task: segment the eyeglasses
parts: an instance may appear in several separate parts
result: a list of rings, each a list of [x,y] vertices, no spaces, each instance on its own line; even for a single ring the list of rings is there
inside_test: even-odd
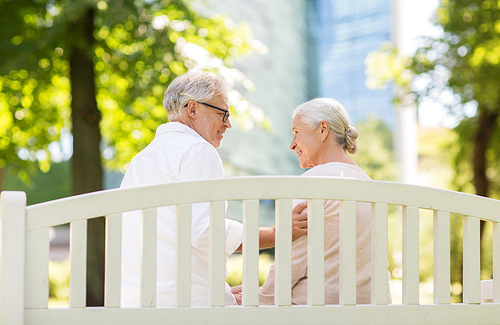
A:
[[[218,107],[213,105],[201,102],[196,102],[196,103],[205,105],[218,110],[224,112],[224,114],[222,118],[222,121],[225,123],[228,119],[230,116],[230,115],[229,111]],[[187,104],[183,107],[187,107],[189,105]]]
[[[196,102],[199,104],[205,105],[218,110],[224,112],[224,114],[222,120],[225,123],[228,119],[230,115],[229,111],[218,107],[210,104],[201,102]]]

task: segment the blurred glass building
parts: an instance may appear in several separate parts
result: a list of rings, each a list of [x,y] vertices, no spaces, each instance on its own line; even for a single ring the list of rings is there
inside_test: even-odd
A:
[[[392,20],[391,15],[392,0],[278,0],[271,1],[259,0],[218,0],[204,2],[200,10],[207,15],[226,13],[235,23],[248,22],[256,39],[262,41],[268,48],[267,54],[256,53],[237,60],[235,66],[257,85],[254,92],[238,89],[251,103],[263,109],[273,124],[273,130],[269,133],[259,129],[244,131],[236,124],[228,133],[219,152],[227,169],[227,175],[256,174],[299,174],[303,172],[299,167],[294,153],[288,149],[291,139],[291,114],[299,104],[316,97],[333,97],[345,106],[354,124],[373,116],[384,121],[390,127],[394,127],[394,111],[392,105],[393,90],[389,87],[384,90],[369,90],[365,84],[365,59],[369,52],[378,49],[382,43],[391,39]]]
[[[250,130],[244,130],[233,122],[233,128],[227,131],[222,146],[218,151],[223,159],[227,176],[255,174],[259,175],[280,174],[286,175],[303,173],[298,165],[295,153],[289,150],[291,138],[291,115],[296,106],[317,95],[317,89],[315,59],[309,51],[314,49],[308,21],[308,1],[275,0],[271,1],[261,0],[218,0],[198,9],[208,15],[224,13],[236,23],[247,22],[251,27],[255,38],[265,44],[265,53],[256,53],[238,59],[235,63],[235,67],[244,73],[255,85],[255,91],[248,91],[236,84],[235,88],[242,93],[249,102],[262,109],[272,122],[273,129],[269,132],[255,127]]]
[[[273,130],[269,132],[256,128],[246,131],[233,124],[233,129],[229,130],[219,151],[226,169],[226,176],[232,176],[253,174],[262,175],[276,174],[297,175],[304,171],[299,168],[295,153],[290,150],[292,113],[299,104],[316,97],[333,97],[345,106],[351,118],[351,123],[355,125],[371,116],[381,120],[394,130],[398,121],[392,103],[394,91],[391,87],[381,90],[370,90],[365,84],[365,59],[369,52],[377,50],[382,43],[390,40],[394,26],[393,12],[395,0],[240,0],[202,1],[201,12],[210,15],[222,12],[227,14],[235,23],[248,22],[256,39],[262,41],[269,48],[266,54],[257,53],[237,60],[234,64],[256,85],[254,93],[237,88],[251,103],[263,109],[273,124]]]
[[[311,5],[309,24],[317,46],[319,96],[335,98],[345,106],[351,118],[353,124],[363,120],[372,115],[382,120],[391,127],[394,125],[394,115],[392,104],[393,90],[389,87],[384,90],[370,90],[365,84],[365,66],[364,61],[369,52],[377,50],[381,44],[390,40],[393,22],[391,14],[391,0],[308,0]]]

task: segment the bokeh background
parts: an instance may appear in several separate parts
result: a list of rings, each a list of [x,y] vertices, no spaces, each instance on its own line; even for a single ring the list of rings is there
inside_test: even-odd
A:
[[[496,198],[500,197],[499,151],[500,5],[496,0],[432,0],[244,0],[0,0],[0,190],[26,190],[29,205],[71,195],[117,187],[132,157],[152,140],[157,126],[169,120],[162,106],[163,91],[175,77],[192,69],[211,70],[227,80],[235,88],[230,95],[232,129],[228,133],[220,150],[227,177],[246,175],[298,175],[302,173],[293,152],[289,150],[291,114],[296,105],[316,97],[333,97],[344,105],[359,133],[359,153],[352,158],[374,179],[401,182],[461,191]],[[54,305],[67,305],[67,225],[51,230],[51,300]],[[89,223],[88,305],[102,305],[102,256],[104,225],[102,218]],[[393,207],[389,222],[389,255],[393,303],[401,303],[401,211]],[[451,216],[451,281],[452,302],[460,302],[462,290],[462,216]],[[482,279],[491,279],[491,224],[481,223]],[[421,303],[432,303],[432,260],[420,260]],[[432,214],[421,210],[420,249],[422,254],[432,251]],[[261,201],[261,225],[274,225],[274,202]],[[229,261],[229,282],[236,285],[241,280],[239,255]],[[262,253],[262,280],[272,259],[272,250]],[[230,201],[228,217],[241,220],[241,208]]]

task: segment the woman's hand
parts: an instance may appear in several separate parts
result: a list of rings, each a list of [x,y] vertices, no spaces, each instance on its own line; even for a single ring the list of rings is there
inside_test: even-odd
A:
[[[307,207],[308,201],[302,201],[293,208],[292,213],[292,242],[299,238],[307,234]]]
[[[234,296],[238,305],[241,305],[242,303],[242,285],[236,285],[238,286],[231,287],[231,292]]]

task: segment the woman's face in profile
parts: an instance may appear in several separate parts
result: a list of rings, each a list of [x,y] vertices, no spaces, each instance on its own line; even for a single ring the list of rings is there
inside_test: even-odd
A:
[[[301,116],[296,116],[292,123],[292,132],[293,138],[290,147],[290,149],[295,151],[301,168],[310,168],[319,164],[319,160],[322,155],[322,145],[320,127],[313,129],[306,123],[302,120]]]

